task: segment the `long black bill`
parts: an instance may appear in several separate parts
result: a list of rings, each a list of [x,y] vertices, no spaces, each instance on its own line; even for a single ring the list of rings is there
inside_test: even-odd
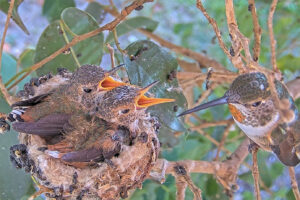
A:
[[[227,96],[223,96],[223,97],[216,99],[206,103],[202,104],[191,109],[187,110],[183,112],[176,117],[178,117],[188,114],[201,110],[211,107],[218,105],[225,104],[229,103],[227,102],[228,98]]]

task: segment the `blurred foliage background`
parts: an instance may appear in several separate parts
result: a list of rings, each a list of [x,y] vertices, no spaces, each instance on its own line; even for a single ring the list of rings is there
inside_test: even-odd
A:
[[[76,34],[86,33],[110,21],[115,18],[104,10],[110,1],[58,0],[18,0],[14,9],[12,22],[8,30],[2,60],[2,76],[8,87],[21,75],[30,70],[30,66],[46,57],[62,46]],[[217,40],[212,29],[202,14],[195,6],[195,0],[156,0],[152,3],[145,4],[142,10],[133,12],[126,20],[117,27],[117,31],[121,48],[134,52],[134,47],[145,43],[161,53],[155,55],[149,62],[159,64],[164,60],[168,69],[175,69],[182,70],[173,57],[183,59],[190,62],[196,62],[192,60],[158,47],[152,43],[136,41],[148,39],[135,29],[144,28],[173,43],[204,54],[218,61],[232,71],[236,71],[219,47]],[[296,0],[279,1],[274,18],[274,31],[277,42],[277,62],[284,75],[286,81],[291,80],[300,75],[300,2]],[[163,117],[165,125],[160,136],[163,147],[161,157],[172,161],[188,159],[213,161],[216,153],[216,147],[204,136],[184,128],[181,122],[177,120],[173,125],[176,116],[173,112],[171,119]],[[110,59],[105,44],[109,43],[115,47],[112,33],[105,32],[81,42],[73,47],[74,52],[60,55],[29,76],[9,91],[16,93],[32,77],[50,72],[56,73],[56,67],[64,67],[73,70],[78,67],[78,63],[83,64],[87,63],[100,65],[104,68],[110,68]],[[18,143],[16,133],[13,131],[0,137],[0,199],[27,199],[35,190],[34,185],[29,175],[20,170],[14,169],[9,160],[9,146]],[[287,170],[272,153],[259,151],[258,159],[260,174],[265,186],[261,188],[263,199],[294,199]],[[163,185],[147,179],[143,185],[143,189],[138,189],[131,195],[130,199],[159,200],[175,199],[176,191],[174,179],[170,174]],[[267,28],[267,17],[271,0],[257,0],[256,6],[260,24],[262,28],[262,49],[259,61],[263,66],[270,68],[270,52]],[[214,175],[198,174],[191,174],[192,178],[195,184],[202,189],[204,199],[228,199],[224,193],[223,189],[216,181]],[[230,40],[225,19],[225,8],[224,1],[212,1],[204,0],[204,5],[211,16],[216,19],[225,42],[229,46]],[[239,27],[245,36],[253,40],[252,21],[247,1],[235,0],[235,9]],[[243,164],[239,173],[238,183],[239,187],[233,199],[254,199],[252,172]],[[215,108],[197,113],[201,119],[208,121],[227,119],[231,118],[227,106],[219,106]],[[233,152],[245,136],[238,128],[233,126],[225,143],[225,148]],[[8,6],[8,0],[0,0],[0,31],[3,32]],[[205,132],[218,141],[221,140],[224,127],[205,128]],[[229,85],[219,85],[208,99],[219,97],[227,90]],[[150,74],[150,79],[157,79],[156,75],[151,75],[155,69],[147,68],[147,63],[138,63],[146,71],[138,73],[143,75]],[[205,89],[204,84],[193,89],[195,102]],[[140,82],[134,73],[127,69],[129,78],[135,83],[144,84],[148,81]],[[1,97],[0,102],[0,112],[9,112],[10,108]],[[132,1],[113,0],[117,8],[122,8]],[[128,58],[124,57],[116,50],[117,62],[121,63],[128,62]],[[186,105],[185,98],[181,96],[179,113]],[[191,191],[187,190],[185,199],[194,199]],[[297,180],[300,185],[300,165],[296,169]],[[56,30],[60,27],[68,28],[63,34]],[[184,134],[177,136],[173,133],[184,130]],[[221,159],[226,159],[227,154],[221,151]],[[167,91],[152,91],[161,95]],[[251,164],[251,159],[249,155],[245,162]],[[201,68],[200,71],[206,72],[207,68]],[[170,84],[178,85],[176,80]],[[299,99],[296,105],[300,105]],[[200,122],[195,121],[195,125]]]

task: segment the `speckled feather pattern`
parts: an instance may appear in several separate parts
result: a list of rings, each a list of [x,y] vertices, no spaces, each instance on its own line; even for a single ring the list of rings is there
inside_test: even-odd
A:
[[[97,66],[87,65],[81,67],[74,73],[66,78],[59,84],[54,84],[46,89],[43,84],[51,85],[51,79],[37,87],[35,91],[39,90],[39,94],[43,94],[41,87],[52,94],[36,106],[30,107],[24,114],[30,115],[33,121],[41,120],[50,114],[57,113],[71,114],[71,116],[63,130],[62,134],[52,138],[45,138],[35,135],[20,133],[20,145],[25,144],[27,149],[24,153],[24,160],[17,160],[12,150],[12,162],[27,168],[40,184],[50,189],[46,194],[47,198],[75,199],[79,197],[86,199],[114,199],[125,198],[129,190],[139,187],[148,174],[158,156],[159,146],[155,126],[158,122],[143,110],[136,110],[132,104],[140,88],[133,86],[122,86],[109,91],[96,91],[97,85],[106,72]],[[94,153],[101,153],[98,159],[87,165],[71,165],[59,159],[58,150],[62,153],[73,151],[83,151],[90,148],[95,149]],[[84,92],[84,88],[92,89],[90,93]],[[57,74],[54,79],[60,79]],[[85,160],[84,156],[79,158]],[[84,166],[79,168],[75,166]]]

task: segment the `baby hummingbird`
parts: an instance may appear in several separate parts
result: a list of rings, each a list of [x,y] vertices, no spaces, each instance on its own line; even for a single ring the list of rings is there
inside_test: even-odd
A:
[[[300,124],[298,111],[292,98],[289,94],[285,86],[279,81],[275,80],[274,82],[277,98],[281,101],[287,100],[288,110],[292,113],[292,117],[288,120],[283,120],[284,116],[281,116],[282,113],[276,102],[276,98],[271,95],[271,90],[269,82],[266,75],[260,72],[252,72],[250,73],[242,74],[235,79],[226,93],[222,97],[195,107],[184,112],[179,115],[180,116],[222,104],[228,104],[231,113],[236,123],[249,138],[265,150],[274,152],[282,163],[288,166],[296,166],[300,161]]]
[[[118,68],[106,71],[99,67],[92,65],[85,65],[73,72],[61,77],[57,75],[35,88],[30,97],[16,103],[12,105],[13,109],[9,118],[12,122],[12,128],[20,133],[20,140],[21,144],[15,145],[11,148],[11,160],[17,168],[24,168],[26,172],[31,172],[40,184],[52,191],[54,197],[70,197],[74,199],[84,194],[92,199],[115,199],[119,197],[125,197],[128,190],[136,188],[148,175],[153,164],[158,157],[159,147],[156,131],[156,119],[146,112],[147,107],[162,103],[172,102],[175,100],[149,97],[146,96],[147,91],[157,83],[155,82],[143,88],[123,82],[113,75]]]

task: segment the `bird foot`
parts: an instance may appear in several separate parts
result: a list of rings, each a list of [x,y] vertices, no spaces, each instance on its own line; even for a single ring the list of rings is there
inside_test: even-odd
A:
[[[35,88],[41,86],[39,85],[43,84],[53,77],[54,76],[50,73],[49,73],[46,75],[42,76],[38,78],[35,77],[30,79],[29,83],[25,83],[23,89],[17,93],[17,97],[24,98],[29,98],[35,95]]]
[[[7,122],[6,120],[7,118],[5,117],[7,116],[2,113],[0,113],[0,115],[2,115],[0,118],[0,134],[4,134],[6,131],[10,131],[10,126]]]
[[[250,143],[248,147],[248,152],[251,153],[257,151],[258,151],[259,147],[260,149],[259,145],[256,144],[256,143],[251,140],[250,139]]]
[[[116,167],[112,161],[112,160],[109,159],[105,159],[104,162],[109,166],[114,169],[116,169]]]
[[[17,93],[17,97],[22,98],[22,99],[25,98],[25,99],[30,98],[36,95],[36,90],[40,85],[44,85],[47,82],[54,77],[50,72],[49,74],[36,78],[37,77],[32,78],[29,82],[24,85],[23,90],[22,90]],[[57,68],[57,74],[55,77],[60,76],[60,79],[69,79],[72,75],[72,73],[65,68]]]

